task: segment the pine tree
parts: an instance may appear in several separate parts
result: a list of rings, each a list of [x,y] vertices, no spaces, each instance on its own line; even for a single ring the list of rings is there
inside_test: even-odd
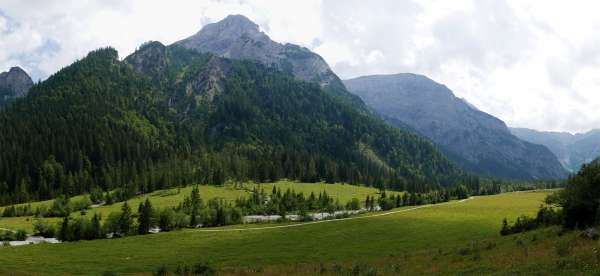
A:
[[[138,233],[141,234],[147,234],[152,226],[153,209],[148,197],[144,203],[140,203],[138,214]]]
[[[89,228],[90,226],[89,234],[87,238],[90,239],[94,239],[103,238],[101,225],[100,220],[101,222],[101,217],[97,214],[95,213],[90,222]]]
[[[71,239],[71,233],[70,228],[69,217],[67,216],[65,216],[61,224],[60,230],[59,232],[58,239],[62,241],[70,241]]]
[[[133,223],[132,213],[131,209],[128,204],[126,200],[122,205],[121,212],[119,219],[119,233],[123,236],[125,236],[129,234],[131,230],[131,227]]]

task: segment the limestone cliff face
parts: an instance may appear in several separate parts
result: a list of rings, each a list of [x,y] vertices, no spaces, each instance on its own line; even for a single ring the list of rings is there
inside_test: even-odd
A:
[[[298,79],[326,84],[339,80],[331,70],[325,61],[318,55],[305,48],[291,44],[283,44],[273,41],[264,33],[259,30],[259,26],[242,15],[230,15],[221,21],[204,26],[198,33],[175,44],[203,52],[209,52],[227,58],[258,61],[263,64],[276,67],[280,70],[293,74]]]
[[[22,69],[18,67],[13,67],[7,72],[0,73],[0,108],[17,98],[25,96],[29,89],[33,86],[33,82],[27,73]]]
[[[566,173],[557,159],[546,147],[524,141],[512,135],[504,122],[493,116],[478,110],[464,100],[457,97],[446,87],[433,81],[427,77],[413,74],[367,76],[344,81],[349,91],[361,97],[364,102],[391,123],[402,128],[409,128],[427,137],[441,148],[449,157],[469,171],[492,176],[522,179],[551,179],[564,177]]]

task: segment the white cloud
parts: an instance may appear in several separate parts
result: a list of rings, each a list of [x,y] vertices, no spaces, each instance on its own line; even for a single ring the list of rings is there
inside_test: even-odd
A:
[[[44,78],[96,48],[109,45],[115,47],[123,57],[132,52],[144,41],[156,40],[169,44],[197,32],[206,23],[217,21],[229,14],[244,14],[254,21],[275,40],[303,45],[322,55],[342,78],[371,74],[411,72],[424,74],[444,84],[479,108],[506,121],[509,125],[549,130],[582,131],[600,127],[600,65],[600,17],[596,16],[600,3],[590,1],[482,0],[416,0],[412,1],[380,0],[370,1],[352,0],[302,1],[264,0],[232,0],[170,1],[148,0],[117,1],[0,0],[0,71],[15,65],[21,65],[36,78]]]

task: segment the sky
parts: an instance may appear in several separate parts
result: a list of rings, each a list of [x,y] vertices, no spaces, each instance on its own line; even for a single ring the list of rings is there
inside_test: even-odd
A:
[[[274,40],[302,45],[321,55],[342,79],[374,74],[415,73],[422,74],[450,88],[457,96],[465,99],[481,110],[500,118],[510,126],[554,131],[581,132],[600,127],[600,28],[600,1],[502,0],[308,0],[296,1],[274,0],[269,1],[179,0],[160,1],[156,0],[0,0],[0,71],[6,71],[13,66],[23,67],[37,82],[100,47],[111,46],[117,49],[122,59],[144,42],[154,40],[169,44],[196,33],[203,25],[220,20],[230,14],[243,14],[255,22]]]

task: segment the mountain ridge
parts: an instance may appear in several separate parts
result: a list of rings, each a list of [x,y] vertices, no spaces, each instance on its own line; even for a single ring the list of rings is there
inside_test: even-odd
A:
[[[543,146],[533,144],[523,141],[512,135],[504,122],[497,118],[481,111],[457,97],[444,85],[436,82],[425,76],[409,73],[400,74],[365,76],[343,81],[349,90],[362,98],[368,106],[375,110],[389,122],[402,128],[407,125],[422,135],[429,138],[445,152],[451,159],[460,164],[466,170],[480,174],[506,178],[529,179],[549,179],[565,177],[566,173],[552,153]]]
[[[178,45],[204,53],[211,53],[221,57],[233,59],[254,61],[276,69],[291,75],[300,80],[318,83],[323,87],[325,92],[329,93],[364,112],[368,111],[362,101],[354,95],[347,92],[342,81],[331,69],[322,57],[306,48],[301,46],[289,43],[283,44],[272,40],[268,35],[261,31],[258,25],[242,15],[230,15],[220,21],[208,24],[195,34],[172,44]]]
[[[565,168],[572,172],[578,171],[583,164],[591,162],[600,156],[600,129],[594,129],[584,133],[579,133],[573,134],[566,132],[540,131],[526,128],[510,128],[511,132],[518,137],[529,142],[545,145],[554,153]]]

